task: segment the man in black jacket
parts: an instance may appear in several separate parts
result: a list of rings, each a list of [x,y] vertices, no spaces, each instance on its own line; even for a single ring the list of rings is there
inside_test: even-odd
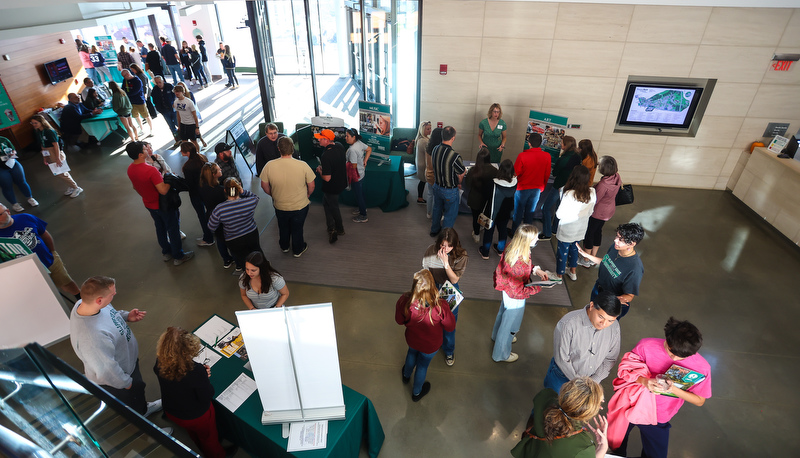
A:
[[[166,82],[162,76],[158,75],[154,77],[155,86],[152,88],[151,97],[153,103],[156,109],[163,117],[167,123],[175,139],[174,148],[178,147],[180,143],[178,135],[178,127],[176,114],[174,110],[173,105],[175,98],[172,85]]]
[[[82,132],[81,123],[83,120],[98,114],[102,113],[102,109],[98,108],[92,111],[88,109],[81,103],[78,94],[71,93],[67,95],[69,103],[63,108],[60,120],[60,125],[66,145],[74,149],[80,149],[78,139]]]
[[[164,76],[164,69],[162,63],[162,58],[160,52],[156,48],[153,43],[148,44],[149,51],[145,60],[146,70],[150,71],[154,75]]]
[[[281,155],[277,145],[279,139],[286,136],[285,134],[279,133],[277,125],[273,123],[268,123],[265,128],[265,136],[258,141],[256,148],[256,171],[259,176],[267,162],[281,157]]]

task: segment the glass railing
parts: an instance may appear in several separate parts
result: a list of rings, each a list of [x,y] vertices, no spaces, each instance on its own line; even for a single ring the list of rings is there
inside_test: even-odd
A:
[[[22,348],[0,350],[0,456],[63,457],[200,457],[196,453],[123,404],[106,391],[89,381],[79,372],[36,343]]]

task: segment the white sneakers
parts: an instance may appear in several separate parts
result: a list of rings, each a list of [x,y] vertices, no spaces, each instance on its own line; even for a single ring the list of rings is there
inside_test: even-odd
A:
[[[15,203],[10,207],[16,212],[22,212],[24,211],[24,207],[22,207],[19,203]]]
[[[33,207],[39,206],[39,204],[37,200],[32,197],[31,197],[27,199],[28,203]]]
[[[68,187],[66,191],[65,190],[64,195],[71,195],[75,190],[76,189],[72,187]]]
[[[83,189],[80,187],[78,187],[74,189],[69,195],[71,198],[75,198],[83,192]]]
[[[161,398],[157,400],[152,402],[148,402],[147,405],[147,410],[145,414],[144,413],[144,417],[148,417],[153,414],[157,412],[162,410],[162,403]]]

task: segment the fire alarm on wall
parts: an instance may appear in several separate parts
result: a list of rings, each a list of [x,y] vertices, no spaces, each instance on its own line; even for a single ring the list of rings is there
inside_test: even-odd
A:
[[[440,69],[439,71],[440,75],[446,75],[447,73],[447,64],[440,64]]]
[[[197,22],[196,20],[192,20],[193,27],[197,27]]]
[[[443,127],[443,122],[439,121],[438,123],[437,121],[437,128],[443,128],[444,126]]]
[[[65,41],[62,37],[60,40],[59,38],[59,43],[61,44],[65,44]]]

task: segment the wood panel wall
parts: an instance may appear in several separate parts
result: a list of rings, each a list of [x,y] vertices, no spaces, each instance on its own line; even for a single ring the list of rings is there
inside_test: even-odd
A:
[[[0,77],[22,122],[11,128],[17,148],[21,149],[30,145],[35,141],[29,121],[39,108],[53,107],[58,102],[66,102],[68,92],[79,92],[83,87],[82,80],[86,75],[75,47],[74,41],[69,31],[0,41],[0,55],[8,55],[12,58],[8,61],[0,59]],[[74,78],[52,86],[44,69],[43,63],[58,59],[66,56]],[[59,39],[64,39],[64,44],[59,43]]]

